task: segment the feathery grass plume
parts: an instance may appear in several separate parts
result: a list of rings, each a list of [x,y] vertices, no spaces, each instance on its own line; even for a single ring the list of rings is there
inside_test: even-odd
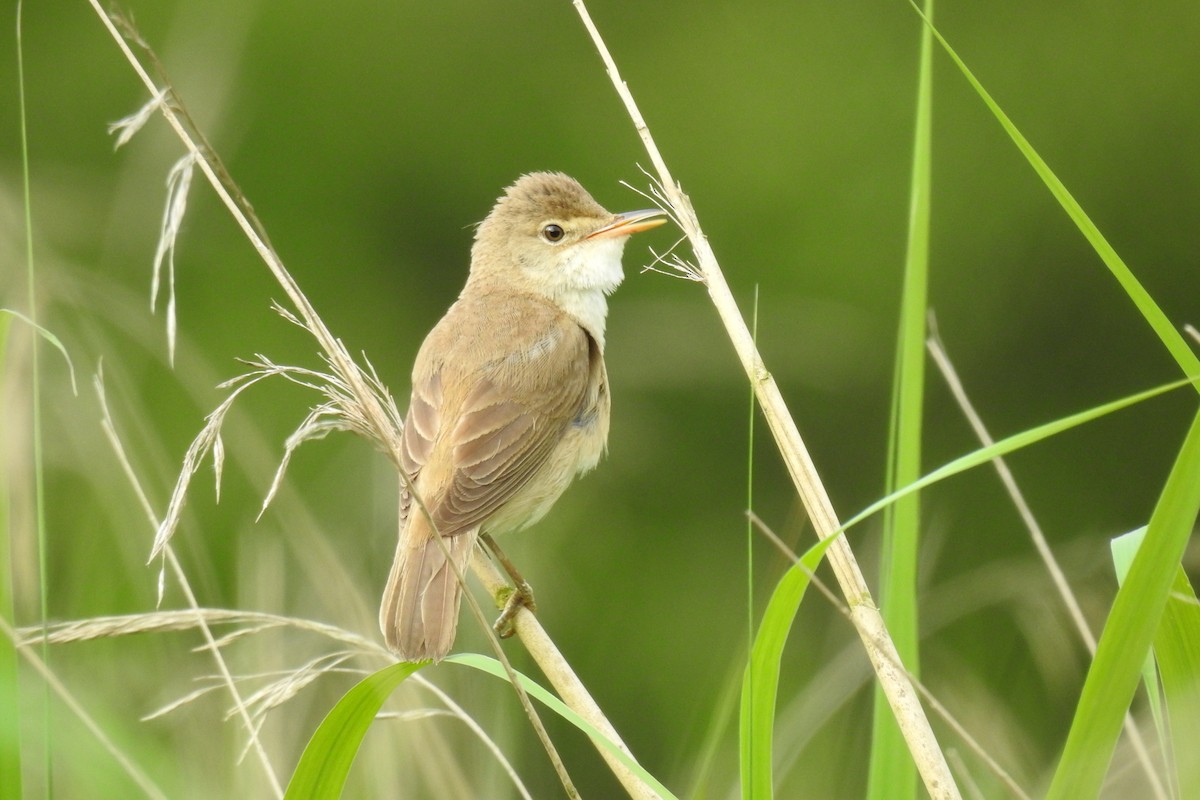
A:
[[[269,714],[321,678],[334,674],[361,676],[369,673],[366,668],[345,666],[352,659],[391,660],[390,654],[375,641],[333,625],[299,617],[225,609],[200,608],[105,616],[23,628],[14,632],[15,644],[24,650],[43,641],[56,645],[151,633],[167,633],[187,631],[203,627],[235,626],[227,633],[214,639],[214,645],[200,645],[195,650],[221,649],[248,637],[284,630],[313,634],[343,647],[327,651],[294,668],[267,673],[235,675],[232,679],[241,686],[270,679],[245,696],[244,702],[254,724],[250,732],[256,735]],[[532,797],[497,743],[475,719],[439,687],[417,674],[410,679],[431,695],[445,708],[424,708],[403,712],[383,712],[379,719],[418,719],[431,716],[448,716],[462,723],[493,757],[521,797],[528,800]],[[225,688],[224,675],[211,675],[200,678],[205,684],[166,703],[141,717],[143,721],[161,718]],[[227,721],[240,713],[238,702],[225,711]],[[244,745],[239,761],[253,742],[252,736]]]
[[[253,747],[270,787],[278,798],[282,793],[282,788],[231,671],[202,614],[188,580],[172,549],[167,545],[163,549],[164,563],[157,580],[157,599],[161,606],[165,584],[165,566],[169,563],[189,604],[192,620],[204,637],[207,644],[204,648],[210,652],[221,675],[221,685],[228,690],[236,710],[241,717],[248,734],[247,747]],[[102,412],[101,427],[124,473],[136,495],[151,527],[157,529],[158,521],[147,495],[127,455],[109,408],[103,376],[102,361],[94,379],[94,386]],[[223,447],[214,451],[214,462],[223,465]]]
[[[187,208],[187,200],[196,162],[196,155],[188,152],[176,162],[168,173],[166,181],[167,193],[162,223],[153,263],[150,304],[152,313],[155,309],[160,290],[162,268],[165,260],[167,275],[166,326],[169,362],[173,367],[177,332],[175,278],[175,253],[179,234]]]
[[[381,436],[351,383],[339,372],[336,361],[324,355],[328,372],[301,367],[281,365],[258,353],[255,358],[244,361],[252,370],[222,383],[218,388],[230,390],[230,394],[206,417],[205,424],[189,446],[165,515],[157,530],[149,560],[155,559],[170,540],[178,526],[191,481],[209,453],[213,454],[216,492],[219,499],[224,454],[221,433],[227,415],[243,392],[267,378],[279,377],[323,395],[326,401],[312,408],[296,430],[286,441],[285,450],[260,510],[260,517],[276,494],[293,452],[304,442],[322,438],[332,431],[353,431],[373,441],[384,453],[392,453],[388,440]],[[369,387],[396,432],[402,429],[402,418],[393,400],[371,366],[370,372],[359,370],[358,383]],[[295,322],[295,317],[279,308],[280,312]]]
[[[704,276],[696,266],[674,252],[687,240],[686,235],[680,237],[661,254],[650,248],[653,259],[651,263],[642,267],[641,272],[652,272],[662,275],[701,283],[705,282]],[[619,183],[650,201],[667,215],[669,219],[682,229],[682,225],[664,192],[660,180],[639,165],[639,169],[649,181],[649,190],[644,190],[623,180]]]
[[[119,149],[133,138],[153,116],[158,110],[166,95],[166,90],[158,90],[136,111],[108,125],[108,133],[116,136],[114,143],[114,151]]]
[[[160,103],[159,108],[217,194],[282,287],[297,312],[290,315],[315,337],[336,381],[334,404],[352,426],[380,445],[398,467],[401,425],[390,397],[380,397],[372,384],[372,377],[354,362],[342,342],[332,335],[271,246],[252,208],[193,122],[177,93],[169,88],[170,102]],[[570,698],[577,712],[625,750],[613,728],[527,608],[517,611],[515,630],[558,690]],[[190,445],[167,512],[157,531],[150,561],[164,549],[177,525],[192,476],[210,450],[217,466],[221,457],[220,427],[231,403],[244,388],[276,371],[250,373],[248,382],[233,387],[233,393],[207,419],[203,430]],[[476,600],[470,592],[464,594],[470,609],[483,628],[525,712],[568,794],[575,791],[564,765]],[[96,0],[91,0],[92,6],[148,90],[155,96],[160,90],[131,49],[128,39],[142,47],[157,65],[157,60],[124,17],[104,13]],[[603,749],[600,750],[620,780],[639,797],[654,796],[641,780]],[[495,569],[475,558],[473,568],[495,597],[499,597]],[[323,428],[330,418],[321,410],[311,432]],[[416,493],[412,496],[421,513],[429,513]],[[298,442],[309,438],[302,425]],[[159,572],[161,601],[164,570]],[[338,404],[341,399],[350,399],[350,405]],[[407,476],[400,470],[401,481],[407,482]],[[466,580],[456,568],[458,580]]]
[[[204,459],[219,441],[221,429],[226,416],[241,393],[263,380],[278,373],[270,369],[262,369],[236,377],[222,384],[218,387],[231,389],[230,394],[211,412],[205,418],[205,423],[200,432],[193,440],[185,453],[180,474],[168,503],[168,508],[157,529],[148,561],[152,561],[159,556],[172,537],[179,522],[192,478],[202,465]],[[223,459],[214,459],[215,484],[218,497],[222,474]],[[160,592],[159,603],[163,599]]]

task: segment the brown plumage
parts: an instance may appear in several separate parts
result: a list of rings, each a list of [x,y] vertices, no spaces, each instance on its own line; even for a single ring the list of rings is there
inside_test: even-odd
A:
[[[406,489],[402,498],[400,538],[381,606],[380,623],[388,646],[404,660],[440,659],[448,653],[454,641],[462,588],[447,557],[465,572],[480,531],[492,534],[521,528],[541,519],[575,476],[594,467],[604,450],[609,424],[609,397],[603,356],[606,297],[621,281],[620,257],[627,235],[662,223],[649,211],[614,215],[601,208],[574,179],[555,173],[534,173],[523,177],[510,187],[477,230],[469,277],[462,294],[427,337],[414,363],[412,396],[403,435],[402,464],[429,517]],[[440,533],[445,549],[434,539]]]

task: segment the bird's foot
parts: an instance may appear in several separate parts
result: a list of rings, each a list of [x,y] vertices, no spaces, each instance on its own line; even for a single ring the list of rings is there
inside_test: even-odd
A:
[[[502,639],[511,637],[514,632],[513,622],[518,611],[523,607],[532,612],[536,612],[536,604],[531,587],[528,583],[522,580],[516,586],[508,589],[508,595],[503,601],[503,609],[493,626],[496,633]]]

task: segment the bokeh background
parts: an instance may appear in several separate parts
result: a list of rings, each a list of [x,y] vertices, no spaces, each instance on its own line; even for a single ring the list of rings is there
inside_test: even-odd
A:
[[[614,211],[646,205],[622,180],[644,188],[646,156],[570,3],[346,3],[141,0],[123,4],[258,213],[282,257],[335,334],[368,357],[404,408],[412,356],[464,281],[472,230],[504,186],[526,170],[568,171]],[[883,494],[888,406],[907,213],[919,21],[907,3],[594,3],[591,9],[676,176],[685,186],[746,314],[758,292],[758,339],[840,512],[846,517]],[[105,126],[141,106],[148,95],[87,3],[25,3],[24,56],[38,314],[71,353],[81,391],[73,398],[61,359],[43,348],[49,614],[59,620],[154,610],[157,566],[144,567],[153,532],[103,436],[92,378],[102,367],[113,417],[154,508],[162,514],[188,444],[249,356],[318,367],[315,343],[268,308],[283,293],[198,176],[176,255],[179,341],[174,367],[167,363],[163,307],[149,311],[150,274],[170,166],[183,150],[160,118],[117,153]],[[736,728],[730,703],[746,648],[748,387],[701,286],[639,271],[675,237],[666,227],[630,242],[626,283],[611,302],[608,362],[615,397],[609,458],[533,530],[506,543],[538,592],[543,621],[641,761],[682,796],[729,797],[736,787]],[[1176,323],[1199,322],[1200,180],[1200,12],[1187,0],[1140,5],[1020,2],[938,4],[940,28]],[[1180,376],[1094,254],[952,65],[935,54],[931,304],[947,347],[986,422],[1001,436]],[[287,436],[317,397],[281,382],[251,391],[229,417],[220,504],[207,466],[198,476],[176,544],[202,605],[295,614],[375,637],[374,612],[394,543],[395,476],[368,444],[344,434],[301,449],[275,506],[254,521]],[[924,493],[923,678],[1020,783],[1036,791],[1055,762],[1088,663],[994,474],[980,469]],[[268,796],[256,761],[237,761],[245,739],[219,690],[150,723],[138,719],[198,687],[214,668],[194,631],[70,645],[51,650],[51,666],[120,745],[173,797]],[[1010,461],[1097,629],[1114,591],[1107,539],[1145,523],[1196,402],[1182,390],[1021,452]],[[814,596],[798,617],[785,658],[777,752],[786,796],[855,797],[863,792],[870,723],[866,665],[849,625],[829,602]],[[354,797],[512,797],[492,760],[458,722],[436,718],[378,724],[354,773]],[[37,623],[37,547],[31,537],[29,339],[15,327],[4,364],[4,467],[10,490],[18,622]],[[0,305],[27,310],[13,3],[5,3],[0,46]],[[555,796],[553,773],[501,684],[446,666],[429,673],[496,735],[537,798]],[[51,700],[52,751],[58,796],[128,797],[134,788],[73,715]],[[263,739],[285,779],[311,729],[354,676],[327,675],[267,717]],[[761,422],[754,438],[754,509],[783,539],[803,548],[813,536]],[[295,668],[331,646],[314,636],[274,631],[229,646],[231,665],[245,673]],[[934,371],[929,371],[926,458],[929,470],[976,445]],[[584,738],[554,719],[549,725],[586,797],[618,791]],[[36,678],[25,673],[28,786],[40,785],[43,722]],[[759,608],[786,562],[756,536],[753,593]],[[873,580],[879,524],[871,520],[850,535]],[[1141,785],[1118,752],[1112,796]],[[437,704],[415,688],[397,695],[398,710]],[[461,648],[484,648],[474,623],[464,617]],[[995,785],[967,752],[963,757],[986,793]],[[168,580],[166,607],[184,605],[176,582]]]

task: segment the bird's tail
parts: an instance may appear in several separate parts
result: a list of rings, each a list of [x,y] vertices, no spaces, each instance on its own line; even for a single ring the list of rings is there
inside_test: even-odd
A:
[[[441,539],[445,547],[440,546],[428,522],[420,511],[414,509],[400,538],[381,604],[380,625],[388,647],[404,661],[439,660],[447,655],[454,642],[461,599],[462,586],[451,563],[456,564],[459,572],[465,572],[477,539],[477,530],[468,530]]]

